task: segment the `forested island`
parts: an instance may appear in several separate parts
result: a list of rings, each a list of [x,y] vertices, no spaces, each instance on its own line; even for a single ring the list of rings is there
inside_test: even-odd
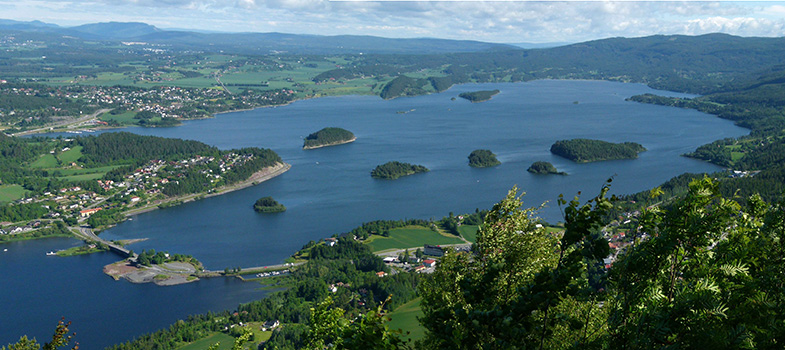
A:
[[[421,165],[417,165],[395,161],[392,161],[378,166],[370,172],[373,178],[384,179],[396,179],[402,176],[412,175],[418,173],[428,172],[430,170]]]
[[[549,162],[541,161],[537,161],[532,164],[527,170],[528,172],[536,174],[548,174],[567,175],[567,173],[558,171],[554,165]]]
[[[609,160],[626,159],[636,159],[639,153],[647,150],[642,145],[632,142],[614,143],[598,140],[587,139],[577,138],[579,139],[563,140],[555,142],[550,149],[551,153],[571,160],[580,163]]]
[[[261,213],[277,213],[281,212],[286,211],[286,207],[275,200],[271,197],[268,196],[258,199],[253,206],[254,210]]]
[[[497,90],[486,90],[478,91],[463,93],[459,94],[459,97],[463,98],[470,101],[474,103],[478,102],[482,102],[490,100],[496,94],[500,93],[500,90],[496,89]]]
[[[496,155],[489,150],[481,149],[473,150],[468,157],[469,161],[469,166],[481,168],[482,167],[491,167],[496,166],[502,164],[496,157]]]
[[[310,134],[305,138],[303,148],[305,150],[338,145],[352,142],[356,140],[355,135],[351,132],[342,128],[332,127],[326,127],[314,133]]]

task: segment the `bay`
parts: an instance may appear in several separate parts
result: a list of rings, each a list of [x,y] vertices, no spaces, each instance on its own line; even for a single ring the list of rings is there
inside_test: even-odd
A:
[[[680,155],[714,140],[749,133],[730,122],[695,111],[627,102],[624,98],[641,93],[688,96],[655,90],[642,85],[594,81],[543,81],[525,83],[457,85],[444,93],[385,101],[373,96],[349,96],[298,101],[287,106],[221,114],[212,119],[191,121],[174,128],[126,128],[121,130],[140,134],[198,140],[223,149],[251,146],[272,148],[293,168],[279,177],[246,189],[136,216],[100,234],[107,239],[149,238],[130,247],[135,251],[154,249],[195,256],[211,269],[278,264],[308,242],[351,230],[363,222],[380,219],[432,218],[490,208],[514,186],[527,193],[524,199],[527,206],[546,205],[537,215],[552,223],[562,220],[556,199],[560,193],[570,198],[580,191],[586,200],[597,193],[607,178],[614,177],[612,193],[622,194],[648,189],[684,172],[715,172],[721,168]],[[43,252],[65,248],[79,242],[67,239],[48,239],[0,245],[10,252],[0,252],[1,292],[6,298],[0,313],[0,342],[9,343],[23,333],[45,339],[61,315],[73,320],[83,349],[97,349],[160,328],[186,315],[226,309],[266,295],[254,285],[225,279],[211,279],[171,288],[112,281],[101,272],[102,266],[118,259],[111,253],[69,258],[46,257]],[[641,143],[649,150],[636,159],[579,164],[549,154],[552,142],[572,138],[591,138],[615,142],[630,141]],[[350,130],[358,137],[355,143],[306,151],[302,150],[303,137],[328,125]],[[376,165],[395,160],[425,165],[432,171],[390,181],[370,178],[370,172]],[[473,149],[491,149],[503,165],[485,169],[469,168],[467,157]],[[261,214],[252,210],[254,201],[270,195],[289,209],[282,214]],[[569,176],[541,176],[525,172],[532,162],[549,161]],[[454,98],[461,92],[498,89],[502,92],[486,102],[474,103]]]
[[[77,333],[74,340],[80,342],[80,349],[101,349],[168,326],[178,320],[192,315],[215,311],[234,310],[239,304],[263,298],[270,292],[260,290],[260,285],[231,278],[212,278],[177,286],[161,287],[151,284],[132,284],[123,280],[116,281],[101,272],[103,266],[119,260],[118,256],[109,252],[70,257],[45,256],[47,252],[82,244],[78,240],[67,238],[51,238],[42,240],[14,242],[0,245],[0,294],[2,298],[0,309],[0,346],[15,342],[23,335],[37,339],[41,344],[50,341],[57,322],[62,318],[72,322],[70,330]]]
[[[607,178],[614,177],[612,193],[630,193],[648,189],[684,172],[714,172],[721,168],[680,155],[714,140],[742,135],[748,132],[727,121],[695,111],[627,102],[625,97],[655,91],[643,85],[592,81],[540,81],[514,84],[471,84],[456,86],[444,93],[385,101],[373,96],[352,96],[298,101],[288,106],[217,115],[214,119],[187,122],[181,127],[158,129],[130,128],[125,130],[142,134],[198,140],[224,149],[251,146],[271,148],[293,167],[287,173],[252,188],[145,214],[102,233],[108,239],[150,238],[133,249],[152,249],[195,255],[210,269],[278,264],[308,241],[347,231],[368,220],[405,218],[438,219],[450,212],[461,213],[490,208],[514,186],[527,193],[523,200],[529,206],[547,205],[538,215],[551,223],[562,220],[556,200],[560,193],[570,198],[580,191],[588,196],[596,195]],[[637,159],[578,164],[550,154],[549,148],[554,141],[582,137],[615,142],[630,141],[641,143],[648,149]],[[305,151],[301,149],[304,136],[330,125],[353,131],[358,140],[351,144]],[[394,160],[424,165],[432,171],[391,181],[370,178],[369,172],[378,164]],[[486,170],[468,167],[467,155],[474,149],[491,149],[503,164]],[[271,196],[288,208],[286,212],[272,215],[256,213],[250,208],[257,198]],[[549,161],[570,176],[545,176],[529,174],[525,169],[538,160]],[[476,103],[453,98],[463,91],[501,89],[489,102]]]

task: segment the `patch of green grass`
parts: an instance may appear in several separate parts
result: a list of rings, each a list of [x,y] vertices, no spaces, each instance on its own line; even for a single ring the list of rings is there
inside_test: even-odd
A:
[[[61,178],[60,179],[71,182],[80,181],[91,180],[95,180],[99,179],[103,177],[105,173],[88,173],[90,174],[85,174],[59,177]]]
[[[61,176],[67,176],[88,174],[92,174],[99,173],[104,174],[109,171],[119,167],[121,167],[117,165],[108,166],[91,168],[82,168],[60,169],[56,170],[59,171]]]
[[[475,225],[463,225],[459,227],[458,226],[458,231],[461,236],[465,239],[472,243],[476,243],[477,235],[479,228],[479,226]]]
[[[422,247],[425,244],[439,245],[448,244],[457,244],[464,243],[460,238],[442,235],[427,228],[419,226],[410,226],[412,227],[394,229],[389,231],[389,237],[373,236],[367,242],[371,247],[372,251],[380,251],[388,249],[398,249]]]
[[[29,165],[33,168],[53,168],[59,166],[58,161],[56,157],[52,154],[45,154],[35,161]]]
[[[20,185],[15,184],[11,185],[4,185],[0,186],[0,203],[6,203],[14,201],[23,198],[26,192],[26,190]]]
[[[269,340],[272,334],[272,331],[261,331],[262,322],[252,322],[248,324],[248,327],[254,335],[254,339],[253,342],[256,343]]]
[[[741,159],[745,154],[744,152],[731,152],[731,161],[734,162],[735,162]]]
[[[549,233],[555,233],[564,232],[565,230],[565,228],[564,227],[556,226],[545,226],[546,232]]]
[[[74,146],[73,148],[59,155],[58,157],[60,161],[66,164],[69,164],[76,161],[80,158],[82,157],[82,152],[81,152],[83,148],[82,146]]]
[[[134,119],[137,113],[133,111],[126,111],[126,112],[119,114],[114,115],[110,113],[104,113],[98,118],[103,121],[110,122],[116,122],[122,125],[127,125],[134,124],[137,120]]]
[[[400,306],[387,315],[390,317],[389,328],[395,330],[400,329],[404,333],[400,336],[404,339],[410,339],[413,341],[423,339],[425,334],[425,330],[420,324],[417,318],[423,315],[420,304],[421,299],[419,297]]]
[[[179,348],[177,350],[206,350],[210,346],[216,343],[220,343],[219,350],[226,350],[231,349],[234,343],[234,338],[231,336],[224,333],[217,332],[205,338],[203,338],[192,343]]]

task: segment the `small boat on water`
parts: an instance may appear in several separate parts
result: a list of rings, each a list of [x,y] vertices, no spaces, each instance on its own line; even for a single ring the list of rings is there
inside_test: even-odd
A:
[[[46,253],[47,256],[51,256],[56,255],[56,253],[52,251]]]
[[[6,252],[9,250],[7,249],[2,250],[5,252]]]

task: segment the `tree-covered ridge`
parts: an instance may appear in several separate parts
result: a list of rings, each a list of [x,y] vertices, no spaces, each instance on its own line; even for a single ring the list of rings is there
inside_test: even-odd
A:
[[[395,161],[392,161],[378,166],[370,172],[373,178],[386,179],[396,179],[402,176],[412,175],[418,173],[427,172],[430,170],[421,165],[417,165]]]
[[[380,94],[383,99],[390,99],[398,97],[422,95],[427,93],[427,91],[424,87],[430,82],[426,79],[417,79],[408,77],[404,75],[400,75],[385,85]]]
[[[613,143],[605,141],[579,138],[580,139],[561,140],[554,143],[550,149],[551,153],[580,163],[606,160],[625,159],[635,159],[639,155],[637,154],[646,150],[642,145],[633,142]]]
[[[334,145],[342,144],[354,141],[356,138],[352,132],[341,128],[333,127],[327,127],[307,136],[304,141],[303,149],[310,149]]]
[[[551,174],[566,175],[566,172],[559,172],[555,166],[549,162],[541,161],[535,161],[527,170],[528,172],[536,174]]]
[[[286,207],[282,204],[281,204],[271,197],[267,196],[268,197],[263,197],[259,199],[254,203],[253,207],[255,211],[265,213],[274,213],[286,211]]]
[[[502,164],[496,157],[496,155],[489,150],[481,149],[473,150],[468,157],[469,162],[469,166],[474,167],[491,167],[496,166]]]
[[[198,141],[176,139],[151,136],[143,136],[126,132],[111,132],[96,136],[80,137],[77,142],[83,147],[81,160],[87,164],[110,164],[123,161],[159,159],[166,160],[188,157],[198,154],[213,155],[220,153],[217,148]]]
[[[495,90],[486,90],[470,92],[463,93],[459,94],[459,97],[463,98],[472,102],[483,102],[491,99],[491,97],[501,92],[497,89]]]

